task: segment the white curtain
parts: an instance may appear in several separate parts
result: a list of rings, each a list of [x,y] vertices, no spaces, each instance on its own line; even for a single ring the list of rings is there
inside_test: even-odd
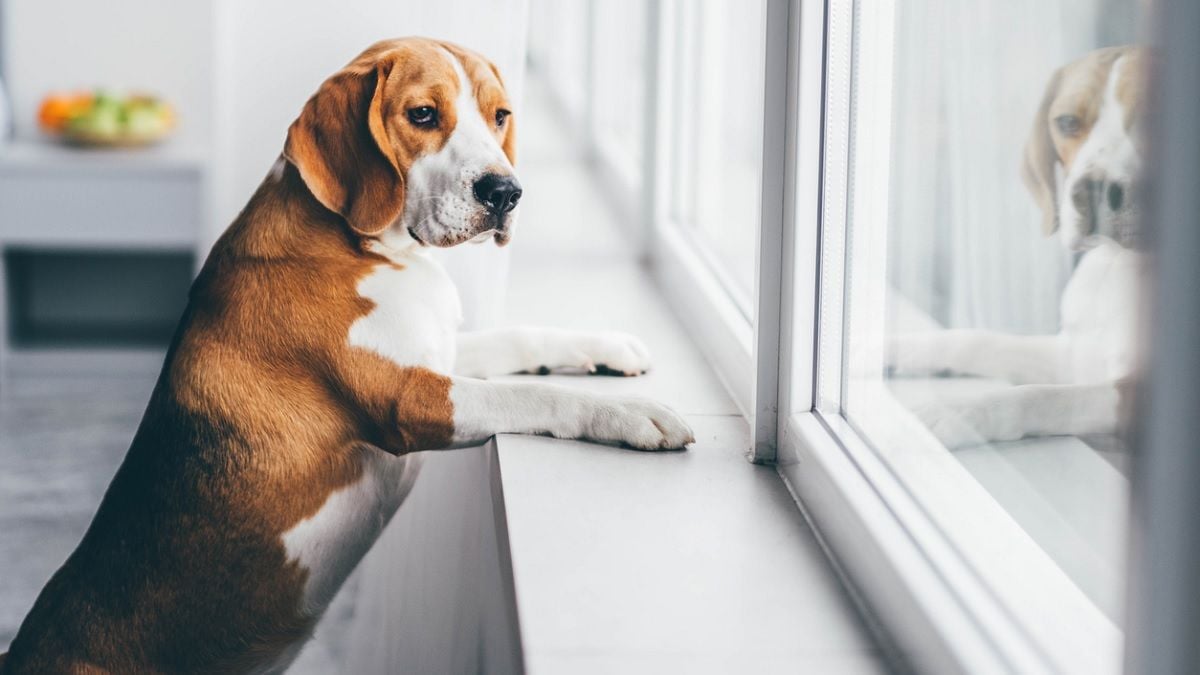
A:
[[[1041,234],[1039,213],[1019,177],[1023,148],[1045,85],[1056,68],[1097,47],[1134,41],[1134,0],[956,0],[954,2],[897,2],[889,278],[900,293],[945,326],[993,329],[1021,333],[1048,333],[1057,330],[1059,296],[1073,262],[1056,240]]]

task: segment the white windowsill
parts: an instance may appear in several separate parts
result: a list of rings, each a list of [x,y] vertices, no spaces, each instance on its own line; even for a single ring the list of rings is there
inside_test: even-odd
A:
[[[530,673],[657,672],[776,672],[881,673],[882,660],[809,527],[774,469],[746,461],[750,434],[744,417],[696,346],[675,315],[689,310],[670,301],[656,289],[654,276],[635,261],[635,246],[584,163],[571,156],[560,138],[528,134],[520,168],[527,196],[513,246],[507,322],[584,329],[618,329],[637,334],[651,349],[655,368],[645,376],[633,378],[550,375],[540,380],[607,393],[646,396],[663,401],[687,417],[699,441],[687,452],[651,453],[556,439],[508,435],[497,438],[499,469],[525,664]],[[546,129],[553,124],[534,93],[524,111],[525,129]]]
[[[632,263],[596,265],[594,289],[571,313],[560,302],[546,302],[561,326],[591,325],[591,320],[563,321],[563,314],[589,315],[640,334],[656,356],[656,369],[642,378],[548,376],[544,380],[597,391],[643,395],[663,400],[685,414],[699,441],[687,452],[650,453],[551,438],[508,435],[497,438],[500,477],[525,663],[530,673],[588,672],[789,672],[802,665],[817,672],[879,672],[881,660],[786,488],[772,468],[750,464],[744,456],[749,440],[746,422],[650,285],[650,276]],[[795,636],[789,640],[762,640],[767,633]],[[634,296],[642,309],[618,306]],[[538,292],[554,294],[554,284],[544,284]],[[576,266],[572,278],[589,277]]]

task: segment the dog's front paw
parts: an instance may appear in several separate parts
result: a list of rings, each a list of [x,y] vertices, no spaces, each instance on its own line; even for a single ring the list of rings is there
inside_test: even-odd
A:
[[[954,450],[981,445],[992,442],[1016,440],[1024,436],[1015,411],[1003,401],[993,397],[981,396],[953,402],[932,401],[915,407],[911,410],[918,418],[938,439],[947,449]]]
[[[588,436],[594,440],[623,443],[631,447],[642,450],[680,449],[695,441],[694,434],[684,419],[668,407],[655,401],[637,398],[615,399],[596,409],[588,428]]]
[[[571,333],[563,336],[560,348],[561,352],[568,355],[560,365],[578,367],[592,374],[605,375],[633,376],[642,374],[649,370],[651,364],[649,351],[642,341],[635,337],[625,333],[612,331],[596,333]]]
[[[925,376],[946,374],[949,370],[942,361],[945,355],[939,349],[939,337],[935,332],[925,334],[899,334],[889,336],[885,341],[884,355],[886,372],[891,377]]]

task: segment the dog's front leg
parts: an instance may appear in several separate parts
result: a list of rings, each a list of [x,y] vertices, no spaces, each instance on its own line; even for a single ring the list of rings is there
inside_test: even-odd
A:
[[[682,417],[664,405],[648,399],[599,395],[542,383],[501,383],[454,376],[451,380],[450,397],[453,408],[453,446],[474,444],[500,433],[541,434],[562,438],[621,443],[643,450],[677,449],[695,441],[694,434]]]
[[[587,372],[635,375],[645,372],[650,366],[649,352],[643,343],[635,337],[621,332],[587,332],[551,328],[519,326],[460,333],[457,338],[456,373],[477,378],[520,372],[544,372],[557,368],[577,368]]]
[[[990,442],[1015,440],[1035,436],[1114,434],[1120,426],[1123,409],[1122,390],[1114,383],[1079,385],[1024,385],[985,394],[958,398],[952,401],[938,401],[913,408],[914,412],[947,448],[954,449]]]
[[[1064,381],[1067,372],[1065,339],[1060,335],[1042,336],[1016,335],[976,330],[951,329],[936,332],[900,335],[890,338],[886,358],[893,375],[925,375],[947,373],[998,378],[1014,384],[1050,384]]]

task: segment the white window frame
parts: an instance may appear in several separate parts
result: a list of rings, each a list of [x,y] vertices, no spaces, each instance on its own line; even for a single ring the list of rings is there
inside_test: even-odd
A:
[[[694,240],[687,224],[677,222],[671,206],[672,190],[671,177],[679,168],[673,156],[681,131],[677,126],[688,121],[674,119],[674,102],[680,97],[677,88],[682,81],[676,31],[656,29],[651,42],[655,86],[648,97],[651,122],[648,135],[653,146],[651,170],[648,174],[651,195],[647,211],[650,226],[649,259],[657,282],[672,305],[679,319],[685,324],[744,414],[751,417],[755,408],[756,383],[754,318],[746,315],[745,307],[754,305],[753,299],[741,298],[735,286],[704,247]],[[674,26],[685,0],[661,0],[657,3],[657,15],[650,25],[666,27]]]
[[[872,424],[907,425],[902,436],[917,445],[906,453],[917,465],[899,467],[872,448],[856,426],[844,416],[848,357],[843,352],[848,321],[877,337],[884,287],[884,278],[851,279],[854,289],[846,288],[847,217],[853,212],[859,236],[875,237],[873,251],[858,240],[860,252],[877,263],[886,224],[890,114],[892,2],[793,0],[790,5],[790,43],[799,54],[787,79],[798,87],[791,117],[796,120],[793,194],[784,198],[796,227],[784,246],[781,347],[780,411],[797,412],[780,415],[776,461],[780,472],[870,607],[915,666],[936,672],[1047,671],[1113,672],[1121,667],[1121,633],[944,449],[882,387],[857,386],[869,400]],[[972,515],[974,522],[946,531],[947,518],[931,519],[930,505]],[[844,314],[846,292],[867,301]],[[883,347],[869,341],[848,347],[868,354]],[[924,478],[919,501],[907,488],[918,477]],[[849,168],[866,168],[848,185]],[[855,51],[855,38],[873,47]]]

